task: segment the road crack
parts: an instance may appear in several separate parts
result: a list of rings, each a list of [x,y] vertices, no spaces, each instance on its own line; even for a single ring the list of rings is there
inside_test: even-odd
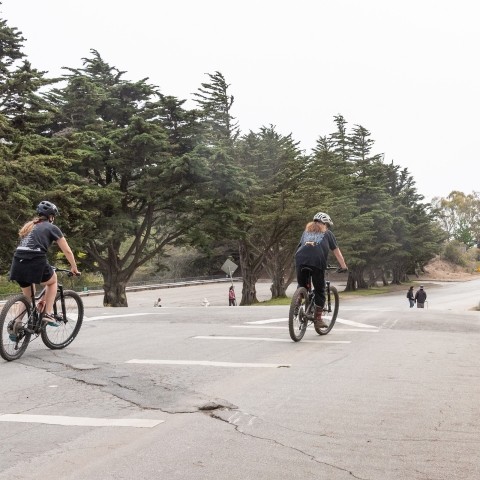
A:
[[[277,445],[299,453],[314,462],[320,465],[329,467],[333,469],[347,473],[353,478],[360,480],[370,480],[368,479],[357,475],[349,469],[323,461],[319,459],[314,455],[299,448],[282,442],[274,438],[255,434],[246,431],[242,429],[242,425],[238,425],[232,420],[233,416],[226,418],[215,412],[208,412],[208,415],[212,418],[223,422],[233,426],[235,431],[243,435],[260,440],[271,442]],[[236,413],[244,413],[244,415],[248,415],[253,419],[257,419],[259,418],[237,410]],[[249,425],[253,424],[253,420],[249,421]],[[224,409],[223,411],[228,411],[228,409]],[[319,436],[328,436],[323,434]]]

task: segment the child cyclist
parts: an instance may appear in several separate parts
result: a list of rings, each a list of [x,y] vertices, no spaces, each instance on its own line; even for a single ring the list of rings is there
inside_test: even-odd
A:
[[[55,218],[59,213],[57,206],[49,201],[41,201],[37,207],[37,216],[23,226],[19,231],[20,240],[14,255],[10,272],[10,280],[17,281],[26,297],[31,299],[31,285],[41,284],[46,287],[45,297],[38,305],[39,309],[43,311],[42,319],[51,326],[58,326],[53,316],[53,306],[57,292],[57,276],[47,259],[47,251],[52,243],[56,242],[70,264],[72,274],[80,275],[71,249],[59,228],[53,224]]]

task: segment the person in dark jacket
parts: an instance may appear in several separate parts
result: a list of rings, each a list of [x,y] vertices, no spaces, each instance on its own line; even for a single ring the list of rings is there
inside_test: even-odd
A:
[[[414,287],[412,285],[407,292],[407,297],[409,301],[410,307],[411,308],[413,308],[415,304],[414,291],[413,292]]]
[[[326,298],[325,293],[325,272],[329,251],[333,252],[342,270],[348,270],[342,254],[337,244],[335,236],[329,229],[333,224],[332,220],[328,214],[319,211],[314,217],[312,221],[307,224],[301,238],[295,254],[295,259],[298,287],[307,287],[307,283],[309,279],[309,272],[302,269],[306,267],[312,270],[312,281],[315,292],[315,315],[314,319],[315,325],[319,328],[323,328],[327,327],[321,317]]]
[[[424,289],[423,284],[418,291],[416,293],[414,298],[417,304],[417,308],[424,308],[425,300],[426,302],[427,295]]]

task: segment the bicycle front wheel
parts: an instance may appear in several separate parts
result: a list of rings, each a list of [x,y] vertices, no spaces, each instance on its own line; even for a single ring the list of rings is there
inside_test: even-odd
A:
[[[296,342],[300,341],[304,337],[308,322],[305,312],[308,300],[308,294],[307,289],[299,286],[293,295],[289,312],[289,331],[291,339]]]
[[[315,331],[320,335],[325,335],[329,333],[332,329],[335,323],[338,314],[339,306],[339,296],[336,287],[330,285],[330,300],[328,297],[322,312],[322,318],[327,327],[321,328],[315,327]]]
[[[25,351],[31,338],[31,333],[26,331],[28,318],[30,317],[31,307],[29,300],[24,295],[17,295],[7,301],[3,307],[0,314],[0,356],[7,361],[15,360],[21,357]]]
[[[63,291],[63,306],[60,292],[57,295],[54,306],[54,316],[59,326],[55,327],[46,325],[42,328],[41,335],[42,340],[47,347],[51,349],[62,349],[68,346],[76,337],[81,327],[83,321],[84,311],[83,303],[79,295],[75,292],[70,290]]]

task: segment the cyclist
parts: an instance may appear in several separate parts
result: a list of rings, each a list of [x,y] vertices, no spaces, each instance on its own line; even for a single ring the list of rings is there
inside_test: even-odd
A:
[[[57,291],[57,276],[47,259],[47,251],[52,243],[56,242],[70,264],[72,274],[76,275],[80,274],[77,267],[73,253],[61,231],[57,226],[53,225],[55,218],[59,213],[57,206],[49,201],[41,201],[36,208],[37,216],[23,226],[19,231],[20,240],[14,255],[10,272],[10,280],[17,281],[21,288],[23,293],[27,298],[31,298],[31,285],[41,284],[46,287],[44,301],[39,302],[38,308],[43,311],[42,319],[51,326],[58,326],[53,316],[53,306]]]
[[[347,267],[342,254],[337,244],[335,236],[329,229],[333,224],[329,215],[323,212],[318,212],[306,226],[299,243],[295,255],[295,259],[298,287],[307,287],[309,276],[309,272],[302,269],[305,267],[311,269],[312,281],[315,292],[315,312],[314,323],[317,328],[324,328],[328,326],[322,321],[322,311],[326,300],[325,291],[325,270],[327,266],[327,260],[330,249],[335,256],[340,266],[339,271],[346,271]]]

